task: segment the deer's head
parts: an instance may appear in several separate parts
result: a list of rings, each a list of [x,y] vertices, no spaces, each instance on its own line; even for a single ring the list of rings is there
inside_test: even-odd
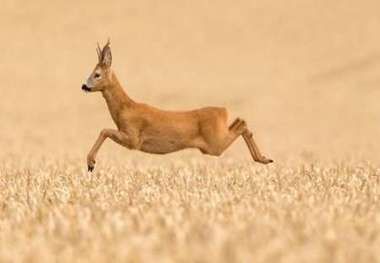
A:
[[[109,87],[111,82],[112,73],[111,68],[112,60],[112,56],[110,46],[110,42],[109,39],[105,46],[101,49],[98,43],[97,48],[98,62],[94,69],[88,78],[86,82],[82,86],[82,90],[89,92],[102,91]]]

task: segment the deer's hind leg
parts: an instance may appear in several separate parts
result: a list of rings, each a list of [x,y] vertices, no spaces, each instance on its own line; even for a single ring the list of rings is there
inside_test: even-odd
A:
[[[254,161],[266,164],[273,162],[272,160],[267,158],[261,154],[253,138],[252,132],[249,130],[245,121],[237,117],[230,125],[227,131],[224,131],[224,134],[222,136],[216,137],[216,139],[209,141],[208,147],[200,151],[204,153],[220,156],[239,136],[243,137],[246,143],[252,157]],[[221,132],[219,129],[219,135]]]
[[[248,129],[247,129],[243,132],[242,136],[249,150],[254,161],[264,164],[272,163],[274,161],[262,155],[258,147],[253,138],[253,136],[252,132]]]
[[[246,129],[246,124],[244,120],[237,118],[231,123],[229,127],[224,123],[219,123],[215,125],[211,131],[205,132],[204,136],[205,142],[205,146],[200,148],[202,153],[219,156],[241,135],[243,134]]]
[[[253,134],[252,133],[248,128],[244,120],[238,118],[230,125],[229,129],[233,131],[237,131],[237,134],[241,135],[243,138],[247,146],[254,161],[261,163],[266,164],[273,162],[273,160],[269,159],[262,155],[258,147],[253,138]],[[243,125],[243,131],[241,132],[239,125]]]

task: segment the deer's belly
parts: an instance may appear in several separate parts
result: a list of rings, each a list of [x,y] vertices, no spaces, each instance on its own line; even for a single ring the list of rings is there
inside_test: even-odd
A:
[[[150,153],[161,154],[169,153],[181,150],[185,148],[187,148],[186,147],[182,141],[174,139],[175,138],[146,138],[142,143],[140,150],[144,152]]]
[[[141,133],[140,136],[141,142],[141,150],[145,152],[152,153],[163,154],[177,151],[186,148],[190,148],[194,147],[194,142],[197,137],[199,137],[199,129],[197,121],[193,119],[189,118],[179,118],[175,116],[171,118],[163,118],[161,121],[159,117],[154,121],[149,121],[147,125]]]

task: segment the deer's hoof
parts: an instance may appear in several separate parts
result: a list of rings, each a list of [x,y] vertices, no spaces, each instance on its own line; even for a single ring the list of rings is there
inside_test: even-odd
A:
[[[259,163],[266,164],[272,163],[275,162],[271,159],[264,157],[258,161]]]
[[[94,170],[94,166],[88,165],[88,171],[91,172]]]
[[[87,161],[88,171],[91,172],[94,170],[95,165],[96,161],[95,160],[92,156],[93,155],[88,155],[87,157]]]

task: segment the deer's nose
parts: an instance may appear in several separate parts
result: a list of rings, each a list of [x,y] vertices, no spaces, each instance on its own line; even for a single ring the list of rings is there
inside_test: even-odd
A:
[[[83,84],[81,88],[82,90],[87,91],[91,91],[91,89],[85,84]]]

